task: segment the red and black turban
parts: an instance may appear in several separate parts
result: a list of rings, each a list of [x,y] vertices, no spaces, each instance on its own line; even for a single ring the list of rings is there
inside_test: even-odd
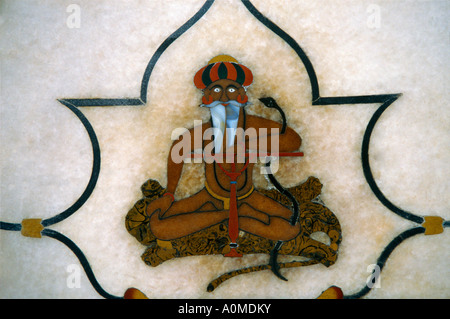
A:
[[[220,62],[211,63],[199,70],[196,74],[194,78],[194,83],[198,89],[204,89],[212,83],[218,80],[223,79],[233,80],[243,86],[248,86],[252,83],[253,79],[253,74],[248,68],[243,65],[236,62],[224,61],[218,61]]]

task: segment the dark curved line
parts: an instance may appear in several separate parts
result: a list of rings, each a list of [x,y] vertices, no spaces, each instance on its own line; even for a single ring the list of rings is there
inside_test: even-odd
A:
[[[291,225],[295,225],[298,219],[299,215],[299,205],[297,199],[287,190],[278,182],[271,172],[267,174],[271,182],[279,192],[287,197],[292,202],[293,206],[293,215],[291,216],[290,223]],[[266,167],[270,167],[271,162],[269,160],[265,165]]]
[[[319,86],[316,74],[314,70],[313,66],[311,62],[305,53],[294,39],[283,30],[257,10],[249,0],[241,0],[250,13],[268,28],[285,41],[297,54],[303,63],[305,67],[309,77],[311,86],[312,94],[312,100],[314,101],[318,100],[320,96],[319,91]]]
[[[228,188],[228,190],[223,187],[218,180],[216,167],[216,163],[214,161],[213,166],[214,176],[217,183],[220,187],[223,190],[228,192],[230,191]]]
[[[103,289],[97,281],[88,261],[83,253],[77,245],[67,237],[56,231],[49,229],[44,229],[41,233],[42,235],[53,238],[63,243],[76,255],[85,271],[86,275],[96,291],[103,297],[109,299],[124,299],[121,297],[115,296],[110,294]]]
[[[241,0],[248,10],[261,22],[290,45],[301,59],[305,67],[310,79],[312,94],[313,105],[348,104],[365,103],[363,104],[376,103],[383,103],[373,116],[367,127],[363,140],[362,149],[362,158],[364,175],[370,187],[378,199],[389,209],[400,216],[409,220],[419,223],[423,223],[423,218],[400,209],[387,199],[378,187],[371,172],[368,153],[370,137],[376,122],[386,108],[396,100],[401,94],[368,95],[358,96],[321,97],[320,98],[318,80],[311,62],[299,45],[295,40],[284,31],[255,8],[249,0]]]
[[[288,197],[293,205],[293,213],[290,220],[290,225],[295,225],[298,219],[299,213],[299,206],[298,202],[294,196],[287,190],[281,185],[271,172],[268,175],[271,182],[280,193]],[[283,243],[282,241],[278,241],[274,246],[270,253],[269,263],[271,267],[272,272],[279,278],[287,282],[287,280],[279,271],[280,267],[277,260],[278,256],[278,252],[281,247]],[[269,160],[265,165],[266,167],[270,167],[271,162]]]
[[[74,204],[64,211],[57,215],[53,217],[44,220],[40,223],[45,227],[46,227],[59,222],[67,218],[77,211],[81,206],[85,203],[92,193],[94,189],[99,176],[101,159],[100,158],[100,150],[99,143],[94,130],[90,123],[80,110],[78,110],[75,106],[68,102],[63,100],[59,100],[60,104],[61,103],[71,110],[80,120],[84,126],[89,136],[92,145],[93,155],[93,164],[92,171],[90,179],[86,188],[78,200]]]
[[[396,248],[404,241],[409,238],[414,236],[425,232],[425,228],[420,226],[405,231],[393,239],[385,248],[381,254],[377,261],[377,265],[380,269],[380,273],[383,268],[387,260],[392,252]],[[372,288],[369,288],[366,284],[360,291],[352,295],[344,296],[344,299],[355,299],[360,298],[364,296],[370,292]]]
[[[141,88],[140,99],[145,103],[147,100],[147,95],[148,83],[152,72],[154,67],[164,51],[176,40],[185,32],[195,24],[209,9],[214,2],[214,0],[207,0],[195,15],[191,18],[178,29],[173,33],[161,44],[152,57],[148,64],[144,73],[143,78],[141,84]]]
[[[390,201],[386,198],[377,185],[375,181],[370,167],[369,158],[369,147],[371,135],[376,124],[376,123],[383,113],[400,95],[397,95],[390,98],[381,105],[376,111],[369,122],[363,137],[361,156],[362,160],[363,171],[367,182],[375,195],[380,201],[384,205],[390,210],[396,214],[404,218],[409,220],[421,224],[425,220],[421,217],[405,211],[396,206]]]
[[[287,122],[285,114],[283,110],[276,102],[273,98],[269,97],[265,98],[259,98],[259,99],[266,107],[270,108],[274,108],[279,112],[282,119],[282,127],[280,131],[280,134],[284,134],[286,130],[287,124]]]
[[[277,105],[275,105],[275,107],[278,111],[280,114],[282,118],[282,127],[280,131],[280,134],[284,134],[286,130],[287,124],[286,117],[284,111]]]
[[[230,192],[230,189],[226,189],[219,181],[217,175],[217,171],[216,167],[217,163],[215,162],[214,161],[213,166],[214,176],[217,184],[218,184],[221,189],[227,192]],[[236,190],[238,191],[238,192],[242,190],[246,186],[248,178],[247,171],[246,169],[244,172],[245,179],[243,185],[243,186]]]
[[[278,253],[283,243],[282,241],[278,241],[273,248],[270,253],[269,265],[271,266],[271,271],[280,279],[285,281],[289,281],[280,273],[280,265],[277,260],[278,256]]]
[[[253,6],[249,0],[241,0],[250,12],[261,22],[290,45],[299,56],[303,63],[309,76],[311,84],[313,105],[347,104],[364,103],[383,103],[375,113],[368,125],[363,139],[362,150],[362,158],[364,175],[370,187],[378,199],[389,209],[400,216],[409,220],[419,223],[423,223],[423,218],[400,209],[387,199],[378,187],[371,172],[368,153],[370,137],[376,122],[386,108],[398,98],[400,94],[371,95],[359,96],[325,97],[320,97],[318,81],[311,62],[295,40],[275,24],[266,17]]]

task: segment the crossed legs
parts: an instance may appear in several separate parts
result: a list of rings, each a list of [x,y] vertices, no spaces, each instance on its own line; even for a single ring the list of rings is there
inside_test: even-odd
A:
[[[227,220],[229,215],[229,211],[223,209],[223,202],[215,198],[204,189],[190,197],[172,203],[168,208],[164,209],[164,201],[168,199],[161,198],[150,203],[147,209],[147,213],[150,218],[150,227],[153,234],[158,238],[162,240],[170,240],[186,236]],[[292,239],[298,235],[300,231],[299,223],[293,226],[289,224],[289,220],[292,214],[291,210],[270,198],[265,196],[255,190],[251,195],[238,201],[239,229],[254,235],[274,240],[279,240],[286,241]]]

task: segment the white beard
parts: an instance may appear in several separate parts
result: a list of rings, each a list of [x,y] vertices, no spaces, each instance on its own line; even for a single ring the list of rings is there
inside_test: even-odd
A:
[[[216,101],[208,105],[201,105],[210,108],[211,114],[212,123],[214,130],[214,143],[215,153],[220,153],[222,150],[223,137],[226,129],[227,135],[226,147],[233,146],[237,127],[239,118],[239,114],[240,108],[246,105],[233,100],[233,101],[224,102]],[[224,106],[223,103],[228,104],[227,106]]]

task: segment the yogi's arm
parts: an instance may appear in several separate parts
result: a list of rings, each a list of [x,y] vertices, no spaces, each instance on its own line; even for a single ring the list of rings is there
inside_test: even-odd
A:
[[[298,133],[290,127],[286,127],[285,133],[280,134],[282,126],[281,124],[271,120],[260,117],[248,115],[247,127],[252,127],[256,129],[257,133],[257,141],[256,145],[259,152],[270,152],[275,143],[278,143],[278,152],[289,152],[298,150],[300,148],[302,140]],[[252,139],[248,138],[246,141],[247,147],[252,146]],[[263,134],[264,130],[260,130],[264,128],[268,134]],[[273,132],[272,129],[276,129]]]
[[[202,148],[202,141],[205,130],[206,130],[210,127],[210,123],[203,123],[202,125],[192,128],[181,135],[172,145],[169,154],[167,168],[167,192],[174,194],[175,192],[181,176],[185,158],[190,158],[191,152],[195,149]]]
[[[188,131],[175,141],[173,143],[170,150],[167,162],[167,186],[166,191],[170,193],[174,194],[180,179],[184,163],[184,158],[190,155],[190,144]]]

